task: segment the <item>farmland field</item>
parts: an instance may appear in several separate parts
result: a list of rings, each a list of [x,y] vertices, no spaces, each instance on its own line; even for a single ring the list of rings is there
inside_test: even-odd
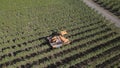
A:
[[[58,68],[79,68],[81,67],[86,68],[90,67],[93,68],[98,67],[96,68],[101,68],[120,67],[120,35],[118,32],[119,28],[115,27],[111,22],[107,20],[95,11],[84,4],[82,0],[1,0],[0,5],[0,68]],[[57,49],[51,49],[50,45],[49,44],[46,40],[46,36],[50,35],[54,29],[59,31],[63,30],[67,30],[68,34],[66,37],[72,42],[70,44]]]
[[[113,0],[92,0],[94,1],[102,6],[106,9],[107,9],[116,15],[120,18],[120,0],[115,0],[117,1]]]

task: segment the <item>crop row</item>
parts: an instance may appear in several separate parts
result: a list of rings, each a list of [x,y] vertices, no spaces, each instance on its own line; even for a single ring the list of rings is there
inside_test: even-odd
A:
[[[3,42],[0,43],[7,43],[8,41],[11,41],[11,40],[15,41],[14,40],[18,40],[18,39],[21,39],[26,37],[29,37],[34,35],[39,35],[40,33],[39,33],[40,31],[37,31],[37,33],[35,32],[34,34],[31,34],[27,36],[25,35],[24,37],[24,34],[22,34],[23,36],[21,38],[19,38],[19,34],[18,35],[15,35],[16,38],[13,37],[13,39],[12,38],[10,38],[11,40],[8,40],[9,39],[9,36],[8,39],[6,38],[3,40]],[[77,26],[79,24],[79,25],[83,25],[78,22],[78,23],[68,23],[67,26],[72,26],[72,27],[76,25],[76,28]],[[95,19],[93,23],[96,23],[97,22],[98,23],[99,20],[97,20],[97,21]],[[61,27],[58,29],[65,28],[66,26],[63,27]],[[90,24],[90,23],[84,23],[84,26],[85,24]],[[46,32],[42,32],[42,34]],[[47,31],[50,32],[50,31]],[[102,21],[101,22],[102,23]],[[95,21],[96,21],[96,22]],[[92,22],[91,22],[92,23]],[[54,26],[54,25],[53,26]],[[35,34],[36,33],[36,34]],[[20,35],[21,36],[21,35]],[[18,38],[17,38],[18,37]]]
[[[116,64],[120,62],[120,57],[119,59],[120,55],[120,54],[116,56],[112,58],[111,58],[108,60],[107,60],[101,64],[97,65],[97,67],[111,67],[111,66]],[[112,52],[112,54],[113,54],[113,53]]]
[[[115,15],[120,16],[120,3],[119,5],[120,1],[119,0],[113,1],[115,0],[92,0],[96,2],[107,9],[114,13]]]
[[[74,48],[74,49],[77,48],[77,47]],[[50,56],[52,54],[51,52]],[[78,45],[74,45],[76,46]],[[67,50],[66,48],[65,50]],[[32,57],[31,59],[33,59]],[[83,39],[83,41],[84,41],[84,40]],[[94,41],[94,40],[93,39],[93,41]],[[87,42],[87,41],[86,40],[86,42]],[[83,46],[84,46],[84,45],[83,44]],[[74,47],[74,46],[73,45],[73,47]],[[60,49],[60,51],[61,51],[61,50]],[[59,51],[58,50],[58,52],[59,52]],[[64,51],[63,50],[63,52],[64,52]],[[43,54],[44,54],[44,53],[43,52]],[[46,53],[46,55],[47,55],[47,54]],[[34,56],[34,58],[35,58],[35,57]],[[73,49],[72,49],[72,50],[73,50]]]
[[[73,34],[67,37],[75,36],[80,34],[83,34],[83,33],[88,32],[89,35],[89,32],[88,31],[91,31],[91,30],[94,31],[94,30],[98,29],[99,32],[99,27],[101,28],[102,27],[102,28],[106,26],[102,25],[98,27],[96,26],[95,27],[93,26],[94,28],[90,29],[87,28],[87,30],[85,29],[85,30],[82,30],[79,33]],[[23,46],[27,46],[28,43],[30,43],[30,42],[26,43],[26,45]],[[5,50],[5,49],[8,48],[8,47],[4,48],[2,50]],[[39,38],[39,40],[42,40],[43,38]],[[22,44],[21,45],[20,44],[18,45],[20,47],[22,46]],[[15,46],[12,46],[13,49],[15,48]],[[37,41],[36,39],[35,41]],[[74,32],[75,33],[76,31]],[[10,49],[11,52],[11,49]],[[87,34],[87,33],[86,33]],[[9,47],[10,48],[10,47]],[[25,48],[25,47],[24,47]],[[8,51],[9,52],[9,51]],[[4,52],[5,53],[5,52]]]
[[[80,32],[81,34],[78,33],[74,35],[71,36],[75,36],[76,38],[78,37],[76,37],[77,35],[81,35],[81,38],[80,39],[77,39],[73,41],[74,44],[74,41],[81,40],[86,38],[88,38],[94,35],[96,35],[102,32],[106,32],[106,31],[109,31],[109,29],[105,28],[103,30],[98,29],[98,28],[101,28],[101,27],[97,27],[97,28],[95,28],[95,30],[97,29],[97,31],[96,32],[92,29],[90,31],[94,31],[90,33],[86,33],[86,32],[84,32],[82,33],[82,32]],[[32,45],[32,47],[30,46],[29,47],[24,47],[24,49],[22,48],[22,50],[18,50],[18,51],[16,50],[16,51],[14,51],[15,53],[20,53],[21,51],[24,51],[24,50],[30,50],[32,48],[32,49],[36,47],[37,48],[41,46],[34,46]],[[5,52],[3,56],[1,56],[1,58],[4,57],[12,53],[10,53],[5,55]],[[82,37],[83,35],[82,34],[84,34],[85,37]],[[105,29],[105,31],[104,30]],[[26,48],[28,48],[26,49]],[[84,33],[85,33],[85,34]],[[87,34],[88,34],[88,35]],[[72,43],[72,42],[71,43]],[[29,44],[28,45],[29,45]],[[9,52],[9,51],[8,51]],[[9,57],[10,57],[10,56]]]
[[[92,12],[89,14],[87,15],[88,14],[80,15],[80,13],[84,13],[81,11],[78,13],[76,13],[75,9],[72,10],[68,8],[69,9],[65,9],[67,7],[63,7],[65,8],[61,7],[56,7],[53,9],[58,9],[60,10],[56,10],[55,13],[56,16],[56,13],[59,14],[63,15],[63,18],[65,15],[65,18],[68,18],[70,19],[70,23],[69,20],[67,20],[69,21],[65,23],[64,21],[62,25],[66,26],[70,26],[67,24],[72,23],[76,23],[76,25],[79,21],[79,23],[84,23],[95,22],[96,20],[96,22],[104,18],[100,17],[99,16],[100,15],[95,14],[97,15],[93,15],[96,17],[99,17],[99,18],[100,19],[96,18],[92,18],[94,17],[90,15],[91,14],[94,14],[96,12]],[[26,34],[25,33],[23,33],[27,31],[21,31],[21,33],[19,30],[18,32],[12,35],[9,33],[6,34],[8,35],[4,34],[5,35],[7,36],[2,36],[1,36],[0,40],[2,40],[1,44],[2,43],[1,45],[4,45],[4,43],[9,42],[11,42],[12,39],[13,38],[18,37],[22,35],[25,35]],[[61,25],[61,23],[57,23],[53,21],[54,23],[49,24],[47,23],[49,25],[43,24],[45,23],[41,24],[40,22],[40,24],[45,26],[49,26],[50,29],[52,29],[52,26],[60,28],[56,25]],[[37,28],[37,31],[32,32],[35,33],[33,32],[38,32],[42,31],[41,28]],[[40,13],[38,12],[42,9],[38,8],[39,9],[35,8],[35,11],[36,9],[38,13]],[[38,15],[34,17],[36,18],[37,16],[40,17],[42,15],[39,16],[38,16],[39,14],[34,14],[36,15]],[[31,11],[34,12],[32,9],[34,8],[30,9],[30,13],[31,15]],[[27,32],[26,35],[28,34],[28,35],[30,34],[31,36],[31,33],[29,33],[29,34]],[[74,20],[72,19],[76,19],[76,17],[78,21]],[[90,12],[91,10],[87,11],[84,12],[86,12]],[[24,15],[24,12],[21,12],[21,15],[23,13]],[[80,9],[87,10],[83,8],[82,8]],[[50,14],[51,14],[54,12],[52,11]],[[86,18],[91,18],[89,20]],[[37,26],[36,24],[32,24],[32,25],[36,25]],[[70,14],[67,13],[69,11]],[[66,13],[66,14],[62,14],[62,13]],[[34,19],[36,20],[40,19],[38,18],[38,19]],[[61,9],[61,8],[64,8],[62,10]],[[53,18],[53,15],[49,15],[52,16]],[[50,18],[51,19],[49,16],[48,20]],[[13,12],[12,10],[11,14]],[[59,12],[62,11],[63,11],[64,12]],[[18,23],[19,22],[15,23],[18,24]],[[12,23],[11,27],[13,25]],[[15,39],[17,40],[19,38]],[[28,13],[29,15],[29,12],[27,12]],[[15,14],[11,15],[12,16]],[[42,18],[45,19],[47,18]],[[40,26],[38,23],[37,24]],[[11,40],[7,40],[10,39],[11,39]],[[81,4],[80,6],[82,6]],[[16,11],[15,13],[17,13]],[[45,14],[41,14],[43,15]],[[46,15],[45,17],[47,17]],[[54,18],[53,20],[55,20]],[[25,23],[25,21],[23,22]],[[103,22],[102,20],[101,22]],[[24,26],[21,26],[23,27],[24,27]],[[67,17],[66,16],[67,14]],[[78,16],[75,16],[76,15]],[[25,24],[22,24],[23,25]]]
[[[20,53],[21,51],[24,51],[24,50],[30,50],[31,48],[33,49],[35,47],[37,48],[37,47],[40,47],[40,45],[38,46],[31,47],[29,46],[28,48],[26,47],[25,49],[19,50],[18,51],[14,52],[14,54]],[[3,56],[1,56],[1,58],[4,57],[13,53],[12,53],[5,54],[5,51]],[[86,37],[90,37],[92,35],[89,33],[88,34],[90,34],[89,36],[86,35]],[[84,37],[81,37],[81,39],[86,39]],[[103,32],[102,30],[101,31],[99,31],[99,33],[102,31]],[[76,36],[77,34],[74,35],[73,36]],[[45,44],[46,42],[42,44]],[[81,33],[82,35],[83,33]],[[79,33],[78,34],[79,35]],[[98,29],[99,30],[99,29]],[[92,31],[93,31],[93,30]],[[84,33],[85,33],[85,32]],[[98,33],[97,33],[98,34]],[[29,44],[28,44],[29,45]],[[33,44],[32,45],[33,45]],[[27,49],[26,48],[27,48]],[[9,51],[8,51],[9,52]],[[10,56],[9,56],[10,57]]]
[[[115,57],[117,57],[118,58],[119,55],[120,43],[118,42],[120,38],[113,40],[112,43],[113,45],[111,45],[111,42],[107,43],[110,44],[110,46],[113,46],[111,47],[112,48],[107,50],[108,50],[100,54],[99,54],[88,59],[83,61],[83,62],[81,62],[74,65],[74,66],[71,66],[71,67],[77,66],[77,67],[82,66],[82,67],[87,67],[87,66],[95,67],[97,65],[97,67],[100,67],[101,68],[100,66],[105,67],[103,66],[104,64],[105,63],[108,64],[108,62],[107,61],[111,61],[111,58],[114,58],[115,59]],[[108,48],[108,45],[105,44],[104,47],[102,50],[104,50],[105,48]],[[119,43],[118,44],[115,44],[115,43],[113,44],[113,42]],[[103,65],[100,65],[102,63]],[[112,57],[109,57],[112,56]],[[99,64],[99,65],[96,64]],[[114,56],[116,56],[114,57]],[[103,63],[103,62],[105,62]],[[118,55],[118,56],[117,56]],[[100,65],[100,66],[99,65]]]
[[[113,40],[107,42],[107,41],[105,43],[102,43],[102,44],[96,44],[96,46],[93,45],[93,48],[92,45],[91,46],[92,48],[89,49],[89,48],[84,49],[86,51],[81,53],[81,51],[80,52],[79,54],[75,54],[73,56],[67,57],[67,58],[63,59],[62,63],[61,60],[59,62],[56,62],[56,64],[50,64],[50,66],[47,67],[51,67],[54,66],[56,67],[59,66],[62,67],[62,66],[65,67],[66,66],[66,67],[69,67],[70,65],[72,65],[78,62],[82,62],[83,60],[88,59],[89,57],[93,57],[95,55],[96,56],[97,52],[99,53],[101,53],[101,51],[104,52],[104,50],[103,50],[104,46],[107,44],[108,45],[108,44],[111,44],[111,43]],[[105,50],[108,50],[108,48],[110,47],[110,48],[115,47],[112,45],[112,46],[108,46],[108,48],[105,48]],[[68,65],[65,65],[65,64],[68,64]],[[116,40],[117,38],[115,38]],[[90,44],[88,44],[90,46]],[[87,51],[86,49],[88,49]],[[94,53],[95,51],[96,53]],[[80,49],[81,50],[82,48]],[[97,51],[97,50],[99,50]],[[93,53],[91,54],[91,53]],[[92,55],[92,54],[94,54]],[[76,56],[76,55],[78,55]],[[83,59],[83,58],[85,58]],[[73,63],[73,62],[75,62]],[[69,64],[71,64],[69,65]],[[86,57],[87,56],[87,57]],[[71,58],[72,58],[72,59]]]
[[[20,11],[18,13],[13,11],[11,12],[10,10],[9,13],[11,13],[12,15],[11,16],[13,16],[14,15],[14,13],[16,13],[15,16],[16,16],[16,14],[22,14],[23,13],[23,16],[27,16],[27,14],[25,14],[25,12],[28,13],[30,16],[33,16],[31,15],[31,11],[34,12],[35,11],[35,12],[38,12],[37,14],[35,13],[36,16],[34,18],[36,18],[38,16],[38,19],[34,19],[35,21],[38,21],[39,17],[42,18],[38,15],[38,13],[40,14],[40,12],[39,11],[43,9],[38,8],[36,6],[35,9],[32,8],[31,9],[29,8],[30,9],[30,12],[26,12],[25,10],[24,12],[21,12]],[[69,13],[72,13],[75,14],[74,10],[71,10],[68,8],[68,9],[64,10],[66,7],[63,8],[62,6],[62,9],[59,9],[59,8],[61,8],[61,7],[55,7],[55,9],[59,9],[59,10],[56,10],[55,13],[57,13],[57,14],[62,14],[63,15],[60,11],[63,11],[64,13],[66,13],[66,14],[64,14],[64,16],[63,17],[66,16],[66,14],[69,14],[67,13],[69,11]],[[6,35],[6,36],[1,36],[2,39],[4,37],[4,40],[7,36],[11,35],[11,36],[16,36],[16,35],[19,35],[19,32],[15,33],[15,34],[11,35],[11,34],[7,33],[7,35],[5,34],[4,35]],[[24,34],[24,31],[22,31],[20,32],[20,36],[21,34]],[[14,24],[12,24],[12,23],[10,24],[11,26],[14,25]],[[19,22],[17,22],[15,24],[19,24]],[[43,19],[46,19],[47,20],[46,18],[43,17]],[[54,26],[54,24],[51,25],[51,26]],[[7,17],[7,13],[5,17]],[[51,12],[52,15],[53,11]],[[44,14],[41,15],[44,16]],[[59,24],[59,23],[56,23],[56,24]],[[35,24],[32,24],[32,25],[35,25]],[[26,21],[23,22],[25,23]],[[35,11],[37,9],[37,11]],[[68,11],[66,12],[66,10]],[[14,12],[13,14],[12,12]],[[94,13],[93,11],[92,13]],[[95,17],[96,15],[94,15]],[[83,17],[81,16],[81,18]],[[22,25],[24,25],[23,23]],[[52,17],[53,17],[53,14]],[[8,20],[9,20],[9,17]],[[62,19],[60,18],[60,19]],[[30,20],[30,21],[32,21]],[[40,25],[38,24],[38,25]],[[46,7],[47,8],[47,7]],[[51,7],[50,8],[51,8]],[[81,8],[82,9],[82,8]],[[50,10],[51,11],[51,10]],[[32,13],[33,14],[33,13]],[[55,14],[56,15],[56,14]],[[46,17],[46,16],[45,16]],[[60,17],[60,16],[59,16]],[[11,17],[12,18],[12,17]],[[55,20],[55,19],[54,19]],[[84,20],[85,21],[85,20]],[[14,21],[13,22],[14,22]],[[28,21],[27,21],[28,22]],[[53,21],[54,22],[54,21]],[[38,30],[39,31],[39,30]]]
[[[36,36],[40,36],[41,34],[45,34],[46,32],[40,32],[39,30],[37,33],[31,34],[30,35],[27,35],[27,36],[23,34],[22,34],[23,36],[20,35],[20,36],[16,36],[16,38],[14,38],[13,39],[11,38],[11,40],[8,40],[7,38],[5,40],[3,40],[3,42],[0,43],[4,43],[4,46],[7,46],[8,45],[9,46],[9,45],[14,45],[14,43],[21,43],[21,42],[26,41],[29,39],[30,40],[32,38],[33,41],[34,37],[36,37]],[[92,23],[84,23],[84,25],[81,24],[79,24],[79,22],[78,23],[68,23],[69,25],[66,26],[70,26],[71,28],[77,27],[77,26],[81,26],[81,29],[83,27],[83,28],[86,27],[85,24],[88,26],[90,24],[92,25]],[[99,23],[98,21],[97,23],[96,22],[93,22],[93,24],[96,23],[96,24]],[[61,29],[62,27],[60,27]],[[68,28],[66,28],[67,30]],[[50,32],[49,30],[48,32]],[[76,24],[79,24],[79,25]],[[3,44],[0,44],[3,45]],[[8,42],[8,41],[10,41]],[[64,27],[65,28],[65,27]],[[75,29],[74,29],[75,30]],[[68,30],[69,31],[69,30]],[[39,32],[40,32],[40,33]],[[9,37],[8,37],[9,38]],[[6,44],[6,45],[5,45]]]
[[[59,67],[63,68],[63,67],[67,68],[71,67],[91,67],[95,66],[99,67],[109,65],[107,66],[119,65],[117,59],[119,59],[119,54],[120,42],[119,44],[120,37],[119,33],[109,26],[111,24],[107,20],[95,11],[94,11],[84,4],[82,0],[51,0],[48,6],[46,1],[46,6],[41,6],[41,5],[29,8],[16,10],[11,10],[3,12],[1,10],[0,15],[0,19],[1,17],[0,24],[0,68],[5,68],[3,67],[10,68],[39,68],[37,67],[44,68],[50,68]],[[46,39],[46,37],[50,35],[54,30],[58,30],[59,31],[63,30],[67,30],[69,34],[64,36],[69,39],[71,43],[65,46],[55,49],[51,49],[49,43]],[[103,1],[105,0],[100,0]],[[113,62],[115,63],[110,63]]]
[[[46,32],[37,33],[32,35],[25,36],[25,37],[23,36],[23,37],[21,37],[21,39],[22,41],[21,42],[19,41],[19,43],[18,44],[20,44],[20,43],[25,43],[24,41],[26,41],[26,44],[28,41],[31,41],[32,42],[32,40],[36,40],[39,39],[38,37],[35,36],[40,36],[42,34]],[[90,24],[82,25],[82,26],[81,25],[74,25],[72,24],[70,26],[72,26],[72,30],[69,29],[68,31],[76,30],[77,29],[88,27],[90,25],[92,26],[92,25],[94,25],[98,23],[99,24],[99,22],[96,23],[90,23]],[[5,50],[6,48],[10,48],[6,46],[9,46],[13,44],[14,45],[15,42],[11,44],[10,43],[5,43],[9,45],[4,45],[4,47],[6,47]],[[80,26],[79,28],[74,28],[78,26]],[[34,37],[36,37],[37,39],[34,39]],[[79,24],[79,23],[76,23],[76,24]],[[30,40],[30,37],[31,37],[31,40]],[[17,39],[20,39],[20,38],[17,38]],[[28,38],[28,39],[25,39],[25,38]],[[15,39],[12,39],[12,40],[15,40]],[[7,41],[10,41],[10,40],[7,40]],[[75,26],[75,27],[73,27],[73,26]],[[69,25],[68,25],[69,26]],[[49,31],[48,31],[49,32]],[[23,39],[24,38],[24,39]],[[25,40],[24,39],[25,39]],[[29,40],[28,40],[29,39]],[[28,40],[28,41],[27,41]],[[3,47],[3,46],[2,47]]]
[[[106,29],[105,33],[107,31]],[[81,37],[82,37],[82,36],[81,35]],[[39,49],[38,48],[38,50],[39,50]],[[21,54],[22,54],[22,53],[21,52]]]

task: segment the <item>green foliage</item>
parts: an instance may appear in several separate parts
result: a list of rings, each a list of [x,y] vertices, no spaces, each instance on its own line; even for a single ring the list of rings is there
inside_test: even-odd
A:
[[[0,57],[0,67],[2,68],[6,67],[7,68],[27,67],[28,68],[55,67],[62,67],[60,68],[67,67],[85,67],[102,66],[104,62],[109,67],[110,65],[115,66],[113,65],[119,66],[118,62],[120,61],[115,61],[114,65],[106,60],[111,60],[112,63],[111,57],[112,59],[115,57],[120,55],[119,50],[120,52],[120,44],[119,39],[120,41],[120,35],[114,25],[113,24],[114,28],[110,26],[110,22],[108,21],[92,9],[91,9],[80,0],[28,0],[30,1],[24,0],[1,0],[0,5]],[[57,49],[51,49],[50,46],[46,40],[46,36],[50,35],[53,31],[59,31],[62,30],[67,30],[69,35],[65,36],[70,39],[71,43],[71,44],[62,47]],[[95,61],[90,61],[92,60],[91,57]],[[115,53],[116,54],[111,54],[111,53]],[[114,49],[114,51],[111,50]]]
[[[119,13],[120,9],[120,0],[92,0],[98,3],[102,6],[106,8],[112,12],[119,17],[120,17],[120,11]]]

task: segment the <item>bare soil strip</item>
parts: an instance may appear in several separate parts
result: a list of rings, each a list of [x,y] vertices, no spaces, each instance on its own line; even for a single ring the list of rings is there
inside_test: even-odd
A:
[[[95,9],[95,12],[96,10],[99,14],[103,14],[101,15],[106,18],[106,19],[111,21],[113,24],[114,22],[117,27],[120,27],[120,19],[116,16],[107,10],[101,7],[99,7],[101,6],[97,4],[91,0],[83,0],[84,3],[93,9]]]

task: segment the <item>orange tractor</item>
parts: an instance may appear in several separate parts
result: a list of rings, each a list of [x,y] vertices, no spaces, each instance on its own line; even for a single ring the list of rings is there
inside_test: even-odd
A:
[[[59,32],[61,33],[57,33],[57,32],[52,34],[52,35],[47,37],[47,39],[48,39],[50,44],[52,47],[53,48],[58,48],[64,45],[66,45],[70,43],[70,40],[65,38],[64,35],[68,34],[67,33],[67,31],[65,30],[63,31]]]

